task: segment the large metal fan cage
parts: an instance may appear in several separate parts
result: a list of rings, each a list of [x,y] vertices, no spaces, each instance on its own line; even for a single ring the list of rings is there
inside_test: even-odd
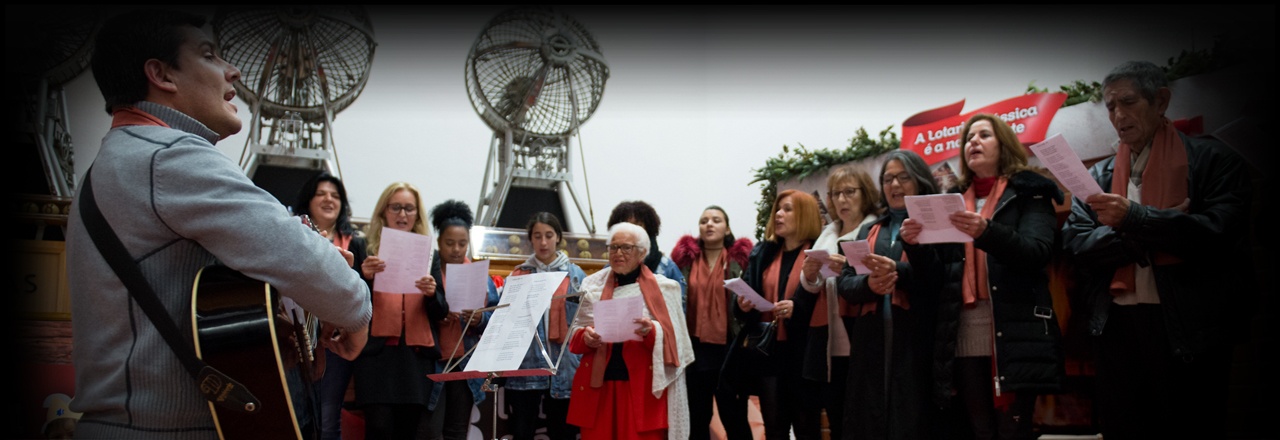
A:
[[[250,177],[270,190],[284,201],[295,178],[257,176],[264,166],[278,174],[307,176],[297,170],[325,170],[342,177],[332,134],[332,125],[337,113],[351,105],[367,84],[376,48],[372,23],[362,6],[284,6],[272,5],[257,7],[223,7],[215,14],[212,26],[223,57],[241,70],[241,79],[234,84],[238,94],[250,107],[253,117],[241,163]]]
[[[582,24],[549,8],[529,7],[509,10],[498,15],[488,23],[475,42],[466,61],[465,81],[472,105],[485,122],[496,132],[512,131],[517,144],[528,137],[560,137],[569,135],[590,117],[599,104],[609,72],[598,43]]]

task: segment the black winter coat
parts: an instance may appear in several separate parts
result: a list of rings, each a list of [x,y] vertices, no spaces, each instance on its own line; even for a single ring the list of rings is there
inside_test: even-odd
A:
[[[1152,252],[1165,252],[1180,258],[1180,263],[1152,266],[1172,356],[1192,356],[1210,351],[1214,347],[1248,334],[1249,310],[1254,306],[1257,292],[1253,276],[1239,276],[1254,273],[1246,242],[1252,189],[1249,169],[1244,161],[1226,145],[1213,139],[1189,137],[1179,134],[1186,148],[1188,165],[1187,179],[1189,204],[1186,210],[1163,209],[1132,203],[1123,224],[1116,229],[1100,224],[1089,206],[1076,198],[1063,232],[1065,248],[1073,254],[1073,263],[1079,270],[1079,289],[1085,298],[1090,334],[1102,335],[1112,302],[1109,286],[1116,268],[1130,264],[1149,264]],[[1094,165],[1089,171],[1104,191],[1110,191],[1114,166],[1114,155]],[[1225,279],[1205,274],[1230,274]]]
[[[1061,202],[1064,196],[1053,181],[1032,171],[1022,171],[1011,176],[985,232],[974,240],[974,246],[987,253],[987,266],[994,326],[996,369],[993,373],[1000,391],[1040,393],[1059,392],[1065,375],[1061,335],[1048,282],[1047,267],[1058,244],[1057,222],[1053,201]],[[944,280],[938,301],[936,336],[934,357],[935,403],[946,406],[952,394],[952,380],[960,314],[963,305],[962,290],[965,256],[963,244],[908,245],[909,256],[918,269],[941,271]]]
[[[803,354],[810,351],[805,348],[810,343],[809,332],[809,323],[816,301],[803,299],[816,296],[811,294],[807,296],[799,294],[808,292],[798,283],[793,292],[780,292],[778,300],[791,299],[794,303],[792,317],[779,321],[787,330],[787,340],[775,344],[776,351],[764,365],[757,366],[758,375],[771,376],[779,374],[800,374],[803,364],[820,361],[825,369],[825,339],[823,343],[823,356],[815,360]],[[742,280],[762,296],[764,291],[764,272],[782,252],[782,247],[777,241],[765,240],[756,244],[748,258],[748,264],[742,274]],[[736,294],[732,301],[734,314],[744,327],[760,322],[761,312],[754,309],[748,312],[743,312],[737,306]],[[798,258],[805,258],[802,253]]]
[[[891,240],[887,228],[892,220],[892,214],[886,214],[875,223],[863,227],[858,234],[858,239],[868,239],[871,228],[879,226],[881,231],[872,245],[874,253],[897,260],[898,290],[906,294],[910,309],[903,309],[893,305],[890,321],[881,307],[884,296],[873,292],[868,285],[868,274],[858,274],[850,264],[844,267],[838,283],[838,292],[845,301],[854,305],[877,304],[877,311],[846,321],[851,347],[843,421],[846,438],[915,439],[927,437],[933,423],[930,417],[932,357],[937,295],[940,283],[938,271],[923,274],[912,266],[913,256],[908,254],[908,261],[901,261],[904,243],[899,240]]]

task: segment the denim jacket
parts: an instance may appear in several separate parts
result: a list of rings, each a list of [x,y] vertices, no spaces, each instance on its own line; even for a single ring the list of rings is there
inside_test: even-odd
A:
[[[531,376],[506,378],[505,388],[516,390],[536,390],[549,389],[552,397],[558,399],[569,399],[573,377],[578,367],[581,356],[568,352],[567,347],[550,343],[547,337],[545,319],[537,326],[537,336],[553,362],[560,359],[559,368],[554,376]],[[532,341],[519,369],[545,368],[549,366],[543,358],[537,341]],[[568,272],[570,281],[569,294],[578,291],[582,281],[587,275],[577,264],[569,263],[556,269]],[[565,301],[566,322],[572,322],[579,306],[575,300]],[[535,268],[531,272],[538,272]],[[564,351],[562,359],[560,353]]]

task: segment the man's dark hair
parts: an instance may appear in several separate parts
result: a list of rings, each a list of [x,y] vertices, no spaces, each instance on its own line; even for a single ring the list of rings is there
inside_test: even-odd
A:
[[[634,219],[642,223],[644,228],[651,238],[655,238],[659,234],[660,228],[660,220],[654,208],[645,202],[641,201],[624,201],[617,205],[612,211],[606,227],[611,227],[616,224]]]
[[[98,32],[91,60],[91,66],[94,78],[105,100],[105,110],[109,115],[115,107],[131,105],[145,99],[149,88],[144,69],[145,62],[150,59],[156,59],[178,68],[179,49],[184,41],[183,26],[202,28],[207,20],[202,16],[181,11],[159,10],[130,10],[114,16],[105,21]]]

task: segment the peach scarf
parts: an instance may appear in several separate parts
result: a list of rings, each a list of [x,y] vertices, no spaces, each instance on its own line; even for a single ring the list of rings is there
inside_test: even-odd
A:
[[[386,345],[397,345],[401,343],[400,337],[403,329],[403,343],[410,346],[436,347],[435,339],[426,312],[425,300],[426,296],[420,292],[400,294],[374,291],[372,295],[373,317],[370,330],[370,336],[387,338]]]
[[[728,250],[721,252],[713,268],[708,266],[705,259],[700,254],[695,260],[691,268],[688,282],[689,300],[689,308],[695,312],[690,315],[690,327],[696,330],[694,334],[703,343],[725,344],[727,337],[727,308],[724,284]]]
[[[766,300],[773,302],[791,298],[785,296],[787,292],[794,292],[799,283],[804,261],[803,251],[810,248],[811,243],[804,243],[800,249],[800,256],[796,258],[788,277],[784,292],[778,292],[778,284],[781,267],[782,255],[784,251],[780,250],[763,274],[762,285],[763,295]],[[787,340],[786,326],[778,324],[776,340],[781,341]],[[775,319],[773,312],[762,312],[761,322],[771,321]]]
[[[566,294],[568,290],[570,281],[570,277],[566,276],[558,287],[553,297],[549,310],[547,328],[547,336],[549,341],[557,344],[562,343],[568,332],[568,326],[566,314]],[[516,276],[529,274],[534,272],[518,267],[512,272],[510,276]]]
[[[973,304],[980,299],[985,300],[990,298],[987,264],[987,257],[986,252],[976,248],[972,241],[965,243],[965,256],[962,287],[963,301],[965,305]],[[1002,176],[997,179],[993,189],[987,196],[983,207],[979,213],[982,218],[989,220],[991,219],[1002,195],[1007,186],[1007,178]],[[963,195],[966,208],[970,211],[976,211],[977,202],[976,185],[971,185]]]
[[[1146,169],[1142,172],[1141,203],[1159,209],[1168,209],[1176,207],[1188,198],[1187,182],[1189,169],[1185,146],[1171,121],[1164,117],[1162,126],[1157,130],[1150,146],[1151,150]],[[1114,171],[1111,186],[1111,193],[1126,197],[1131,173],[1131,146],[1121,142],[1114,163]],[[1135,266],[1131,264],[1117,269],[1110,286],[1111,294],[1116,295],[1133,291],[1135,287]],[[1176,263],[1181,260],[1171,254],[1156,252],[1153,256],[1153,264],[1164,265]]]
[[[890,300],[892,305],[896,305],[905,310],[910,310],[910,303],[905,290],[895,285],[895,291]],[[865,316],[878,310],[879,301],[874,301],[861,304],[856,307],[855,316]],[[868,232],[867,240],[873,248],[873,253],[882,224],[876,222]],[[899,261],[906,262],[908,261],[907,255],[904,251],[900,256]]]
[[[662,327],[664,344],[664,365],[676,367],[680,363],[675,331],[661,289],[657,283],[655,276],[647,266],[641,264],[639,270],[641,271],[636,281],[640,289],[644,302],[657,324]],[[605,369],[607,363],[606,358],[611,344],[602,344],[597,350],[591,373],[591,387],[596,388],[603,386]],[[600,298],[601,301],[612,299],[616,283],[616,274],[610,271]]]

